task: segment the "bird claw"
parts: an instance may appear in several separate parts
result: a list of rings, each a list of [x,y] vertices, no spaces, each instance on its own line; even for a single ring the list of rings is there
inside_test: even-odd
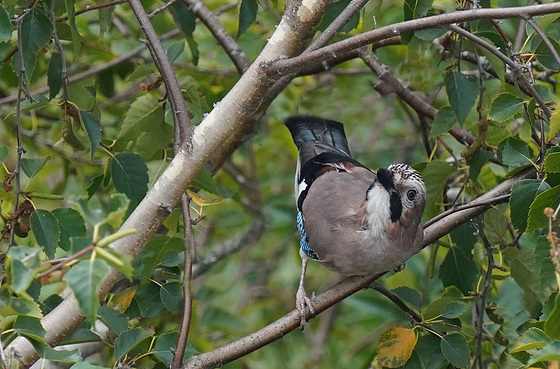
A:
[[[307,295],[304,289],[301,286],[296,293],[296,307],[299,313],[300,319],[300,329],[303,330],[307,321],[307,315],[306,309],[309,313],[309,319],[315,315],[315,311],[312,305],[312,301]],[[314,294],[312,294],[312,298],[315,298]]]
[[[399,272],[405,269],[405,264],[404,262],[395,268],[394,269],[395,272]]]

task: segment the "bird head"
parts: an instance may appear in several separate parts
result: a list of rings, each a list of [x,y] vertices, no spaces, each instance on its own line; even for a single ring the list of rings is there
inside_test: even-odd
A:
[[[376,172],[376,180],[369,188],[366,199],[367,205],[367,210],[370,216],[370,225],[375,225],[375,223],[387,225],[388,222],[393,223],[399,222],[401,226],[405,227],[414,224],[415,228],[420,222],[420,219],[426,203],[426,188],[423,179],[419,173],[407,164],[391,164],[388,168],[379,168]]]

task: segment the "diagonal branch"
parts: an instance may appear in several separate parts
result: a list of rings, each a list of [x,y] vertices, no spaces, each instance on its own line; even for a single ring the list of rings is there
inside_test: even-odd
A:
[[[139,0],[129,0],[130,5],[139,22],[141,28],[147,37],[149,48],[153,59],[163,78],[167,91],[172,110],[175,125],[181,129],[181,145],[186,148],[188,152],[192,152],[192,139],[194,128],[190,122],[186,105],[178,82],[166,52],[157,35],[152,25],[148,16]]]
[[[365,46],[373,42],[410,32],[431,28],[440,27],[456,23],[481,19],[498,19],[528,17],[538,15],[560,12],[560,3],[555,3],[516,7],[498,8],[482,8],[455,12],[421,18],[393,24],[363,33],[296,57],[268,62],[263,68],[265,72],[271,76],[277,74],[282,75],[290,73],[297,73],[311,63],[321,63],[330,59],[340,53]]]
[[[183,368],[190,369],[198,368],[205,369],[223,365],[269,344],[281,338],[288,333],[300,327],[300,313],[295,309],[284,316],[263,328],[251,334],[211,351],[191,357]],[[536,174],[534,169],[530,168],[506,180],[494,188],[470,203],[470,207],[453,213],[427,227],[424,231],[424,240],[421,246],[426,247],[462,224],[490,208],[489,200],[509,193],[513,184],[522,179],[534,178]],[[352,276],[343,280],[312,300],[315,316],[347,297],[370,285],[385,273],[372,276]]]

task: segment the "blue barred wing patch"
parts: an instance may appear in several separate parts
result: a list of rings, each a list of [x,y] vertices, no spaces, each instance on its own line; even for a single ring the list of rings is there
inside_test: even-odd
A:
[[[310,248],[308,238],[305,231],[304,226],[304,219],[303,215],[301,211],[298,211],[297,216],[297,227],[301,238],[300,243],[300,247],[308,257],[309,257],[318,261],[319,257],[315,251]]]

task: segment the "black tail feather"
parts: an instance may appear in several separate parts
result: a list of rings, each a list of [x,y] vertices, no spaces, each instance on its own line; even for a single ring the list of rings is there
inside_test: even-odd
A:
[[[294,142],[299,150],[305,142],[313,141],[314,142],[319,141],[332,146],[343,152],[349,156],[351,156],[344,130],[343,124],[339,122],[312,116],[301,115],[288,118],[284,123],[290,131],[292,135]]]

